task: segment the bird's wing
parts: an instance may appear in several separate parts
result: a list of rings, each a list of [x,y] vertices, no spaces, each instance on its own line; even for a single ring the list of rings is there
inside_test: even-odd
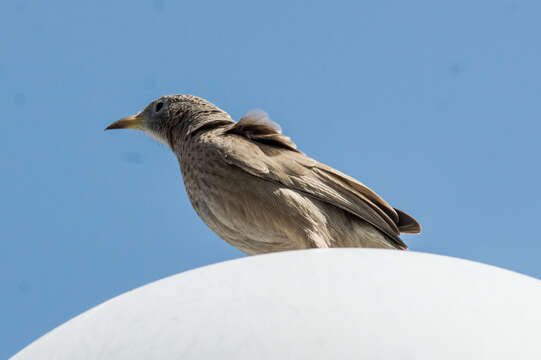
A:
[[[228,128],[222,138],[223,142],[220,147],[224,160],[228,163],[238,167],[255,176],[278,183],[309,195],[319,200],[342,209],[368,222],[388,236],[400,248],[407,248],[398,236],[404,225],[412,232],[420,226],[412,217],[394,209],[381,198],[367,187],[353,178],[346,175],[309,157],[297,150],[295,144],[287,137],[282,135],[277,125],[273,126],[268,126],[268,117],[263,123],[254,117],[246,117],[242,120]]]

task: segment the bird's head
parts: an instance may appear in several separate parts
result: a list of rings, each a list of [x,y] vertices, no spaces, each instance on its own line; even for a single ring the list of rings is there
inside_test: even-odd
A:
[[[159,98],[153,101],[137,114],[123,118],[109,125],[105,130],[118,129],[133,129],[140,130],[150,135],[159,141],[169,146],[174,150],[184,140],[198,131],[205,128],[234,122],[227,113],[211,103],[201,98],[190,95],[167,95]]]

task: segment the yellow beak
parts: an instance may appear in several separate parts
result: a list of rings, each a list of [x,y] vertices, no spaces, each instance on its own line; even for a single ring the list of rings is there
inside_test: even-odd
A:
[[[144,127],[144,119],[142,115],[140,114],[136,114],[138,115],[134,115],[123,118],[109,125],[105,130],[118,129],[139,129]]]

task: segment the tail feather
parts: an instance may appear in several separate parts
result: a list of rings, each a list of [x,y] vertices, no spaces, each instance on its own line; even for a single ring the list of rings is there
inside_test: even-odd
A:
[[[394,210],[396,211],[399,217],[399,220],[397,225],[401,233],[405,233],[416,234],[421,232],[421,227],[419,223],[411,216],[404,212],[400,210],[395,208]]]

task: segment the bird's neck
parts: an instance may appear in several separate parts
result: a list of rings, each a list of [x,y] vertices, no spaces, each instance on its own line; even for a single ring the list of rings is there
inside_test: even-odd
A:
[[[218,127],[235,123],[226,112],[220,112],[219,113],[201,114],[192,118],[192,121],[189,123],[185,133],[187,137],[193,137],[202,132],[206,131],[211,130]]]
[[[174,140],[170,142],[173,152],[179,157],[179,161],[190,149],[192,144],[203,134],[214,129],[235,123],[228,114],[222,111],[217,112],[205,111],[190,116],[189,121],[182,122],[180,126],[173,128],[169,137]]]
[[[173,144],[185,143],[200,133],[222,126],[235,123],[228,114],[222,111],[213,111],[200,111],[194,114],[190,114],[184,121],[180,121],[179,126],[172,127],[170,136],[175,140]]]

